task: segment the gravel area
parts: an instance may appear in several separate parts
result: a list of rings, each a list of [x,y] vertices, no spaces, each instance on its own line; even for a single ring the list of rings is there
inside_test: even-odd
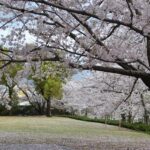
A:
[[[46,136],[41,135],[37,135],[28,133],[16,133],[4,132],[0,132],[0,150],[150,150],[150,140],[144,140],[144,139],[140,141],[132,141],[124,139],[118,139],[110,137],[102,137],[96,140],[89,139],[63,138],[62,137],[58,138],[54,138]]]
[[[3,150],[72,150],[69,148],[67,148],[63,146],[61,146],[54,144],[8,144],[10,145],[6,144],[0,144],[0,149]]]

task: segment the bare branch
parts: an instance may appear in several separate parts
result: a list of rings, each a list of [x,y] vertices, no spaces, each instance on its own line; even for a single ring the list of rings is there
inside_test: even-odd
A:
[[[131,96],[134,90],[136,84],[138,80],[138,79],[137,77],[133,83],[133,85],[127,97],[117,104],[114,109],[111,113],[111,114],[118,109],[118,108],[122,103],[127,101]]]

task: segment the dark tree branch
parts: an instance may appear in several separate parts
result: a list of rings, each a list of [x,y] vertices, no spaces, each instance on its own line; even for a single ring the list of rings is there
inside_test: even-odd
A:
[[[35,2],[51,6],[59,9],[64,10],[70,13],[73,13],[82,15],[91,17],[102,21],[114,24],[116,24],[124,26],[130,28],[130,30],[132,30],[140,34],[145,37],[150,37],[150,35],[145,35],[142,30],[139,29],[134,26],[130,23],[126,23],[118,20],[111,19],[105,18],[107,19],[102,19],[98,16],[95,14],[89,13],[83,10],[79,10],[70,8],[67,8],[64,6],[56,4],[43,0],[27,0],[30,1]]]
[[[90,26],[85,22],[82,22],[76,15],[72,14],[73,17],[83,26],[84,26],[91,35],[98,45],[105,47],[105,49],[108,53],[109,51],[106,46],[105,46],[103,42],[100,41],[100,40],[92,30]]]
[[[147,38],[147,56],[149,65],[150,67],[150,38]]]
[[[127,5],[130,12],[131,24],[132,26],[133,19],[133,15],[134,17],[132,9],[130,5],[132,4],[131,1],[132,0],[126,0]]]
[[[85,70],[90,70],[101,71],[110,73],[114,73],[128,76],[139,78],[146,78],[144,79],[150,80],[150,73],[142,72],[143,71],[131,70],[126,70],[118,68],[111,67],[97,66],[92,66],[88,67],[90,66],[85,66],[71,63],[70,62],[70,66],[74,68],[79,68]]]
[[[22,16],[22,14],[18,14],[20,15],[17,15],[8,21],[4,23],[4,24],[0,26],[0,29],[4,27],[8,24],[10,23],[17,18],[21,16]]]
[[[0,69],[3,69],[4,68],[10,64],[11,64],[11,61],[8,61],[5,63],[1,66],[0,65]]]
[[[143,31],[137,28],[130,23],[126,23],[121,21],[107,18],[106,19],[102,19],[98,16],[95,14],[89,13],[83,10],[78,10],[70,8],[67,8],[61,5],[55,4],[48,1],[42,0],[27,0],[25,1],[39,3],[54,7],[55,8],[57,8],[61,10],[64,10],[70,13],[73,13],[82,15],[94,18],[99,20],[102,21],[109,23],[120,25],[127,27],[131,30],[135,31],[136,32],[145,37],[149,37],[150,39],[150,35],[145,35]],[[0,5],[5,7],[8,8],[13,9],[19,11],[23,13],[25,12],[32,13],[38,15],[40,15],[48,17],[48,14],[44,13],[39,13],[32,10],[31,11],[29,10],[24,9],[11,6],[7,4],[1,3],[0,4]],[[19,0],[21,1],[23,0]]]
[[[102,40],[100,41],[103,41],[107,39],[114,33],[117,28],[119,28],[120,25],[118,24],[113,27],[112,28],[110,32],[111,33],[107,33],[109,34],[105,37],[100,39]]]
[[[127,97],[117,104],[114,109],[111,113],[111,114],[118,109],[118,108],[122,103],[127,101],[131,96],[134,90],[136,84],[138,80],[138,79],[137,77],[133,83],[133,85]]]

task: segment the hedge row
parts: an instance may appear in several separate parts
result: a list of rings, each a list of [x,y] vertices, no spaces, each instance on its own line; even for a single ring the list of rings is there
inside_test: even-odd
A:
[[[121,124],[119,120],[112,120],[98,119],[94,119],[83,116],[82,116],[67,115],[63,117],[66,117],[79,120],[91,122],[104,123],[110,125],[119,126],[130,129],[138,131],[140,131],[150,134],[150,125],[149,125],[142,123],[138,122],[134,123],[121,122]]]

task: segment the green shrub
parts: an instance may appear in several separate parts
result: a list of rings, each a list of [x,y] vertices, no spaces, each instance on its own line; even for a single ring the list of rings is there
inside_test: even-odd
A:
[[[2,116],[9,115],[9,111],[6,109],[4,105],[0,104],[0,115]]]
[[[13,105],[11,109],[10,110],[6,109],[7,108],[3,105],[0,105],[0,116],[9,116],[13,115],[11,116],[18,115],[38,115],[38,113],[36,112],[34,107],[32,106],[23,106]]]

